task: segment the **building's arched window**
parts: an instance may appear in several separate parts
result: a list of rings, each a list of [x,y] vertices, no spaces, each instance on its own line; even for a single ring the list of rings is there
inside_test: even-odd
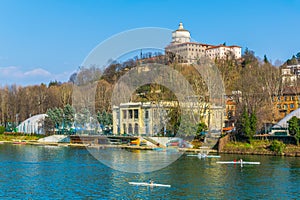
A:
[[[135,135],[139,135],[139,128],[138,123],[135,123],[134,129],[134,133]]]
[[[138,119],[139,117],[138,109],[135,109],[134,112],[134,119]]]
[[[148,123],[146,123],[145,126],[145,134],[148,136],[150,132]]]
[[[128,127],[128,134],[133,134],[133,131],[132,124],[129,124]]]
[[[145,119],[149,119],[149,111],[147,109],[145,112]]]
[[[123,130],[125,135],[127,133],[126,124],[124,122],[123,126]]]

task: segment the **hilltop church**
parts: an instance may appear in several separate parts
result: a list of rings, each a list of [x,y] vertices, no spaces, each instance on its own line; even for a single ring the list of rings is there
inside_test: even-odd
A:
[[[200,58],[204,56],[213,59],[217,58],[218,59],[223,59],[232,58],[237,59],[241,58],[241,47],[236,45],[228,46],[222,44],[220,45],[202,44],[204,43],[191,42],[190,32],[184,28],[182,23],[180,23],[178,29],[172,32],[172,41],[165,49],[166,54],[172,53],[175,54],[181,58],[182,62],[188,63],[192,63],[196,61]]]

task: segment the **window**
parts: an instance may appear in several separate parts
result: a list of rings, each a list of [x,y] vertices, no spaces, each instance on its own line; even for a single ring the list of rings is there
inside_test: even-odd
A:
[[[286,109],[288,108],[288,105],[286,104],[284,104],[283,108]]]
[[[135,135],[139,135],[139,127],[137,123],[135,123],[134,129],[134,133]]]
[[[126,119],[127,117],[127,110],[124,110],[122,111],[123,115],[123,119]]]
[[[150,132],[149,127],[149,125],[148,124],[145,124],[145,132],[147,136]]]
[[[126,128],[126,124],[123,124],[123,129],[125,135],[127,132]]]
[[[134,111],[134,118],[137,119],[139,118],[138,111],[136,108]]]
[[[291,109],[294,108],[294,104],[292,104],[294,103],[290,104],[290,107]]]
[[[133,118],[133,114],[132,110],[128,110],[129,115],[129,119],[132,119]]]
[[[132,124],[129,124],[128,129],[128,133],[131,134],[133,133]]]
[[[280,109],[281,109],[281,104],[277,104],[277,108]]]
[[[147,109],[145,112],[145,119],[149,119],[149,111]]]
[[[291,99],[293,101],[297,100],[296,99],[295,96],[292,96]]]

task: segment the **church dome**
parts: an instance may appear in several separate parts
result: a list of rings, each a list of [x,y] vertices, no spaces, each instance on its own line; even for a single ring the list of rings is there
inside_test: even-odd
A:
[[[184,29],[183,25],[180,21],[179,26],[177,30],[172,32],[172,43],[183,43],[190,42],[190,32],[188,30]]]

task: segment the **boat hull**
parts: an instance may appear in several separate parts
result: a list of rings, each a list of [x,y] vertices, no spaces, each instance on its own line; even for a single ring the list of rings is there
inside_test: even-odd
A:
[[[145,186],[149,186],[164,187],[171,187],[171,185],[160,184],[154,183],[140,182],[127,182],[132,185]]]

